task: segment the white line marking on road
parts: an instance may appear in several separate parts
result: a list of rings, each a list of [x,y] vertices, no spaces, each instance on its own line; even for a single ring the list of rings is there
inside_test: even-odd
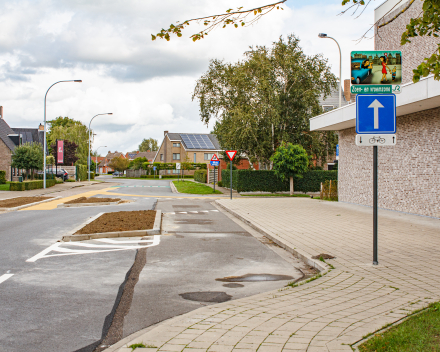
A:
[[[180,214],[187,214],[187,212],[177,212]]]
[[[207,212],[206,213],[210,211],[207,210],[203,210],[199,212],[205,212],[203,213]]]
[[[210,210],[214,212],[219,212],[219,210]]]
[[[189,211],[189,213],[198,213],[198,211]]]
[[[81,242],[58,242],[50,246],[30,259],[26,260],[26,262],[34,262],[39,259],[58,256],[73,255],[108,252],[117,251],[139,249],[146,248],[159,245],[160,241],[160,235],[154,235],[152,240],[149,239],[139,238],[139,240],[127,241],[118,241],[107,239],[97,239],[96,241],[111,243],[115,244],[103,245]],[[60,246],[69,246],[91,248],[93,249],[74,249]],[[128,246],[124,245],[117,245],[120,243],[132,243],[137,245]],[[47,254],[53,251],[61,254]],[[103,249],[105,248],[112,248],[110,249]]]
[[[0,276],[0,284],[4,282],[11,277],[15,275],[13,274],[3,274],[5,275]]]

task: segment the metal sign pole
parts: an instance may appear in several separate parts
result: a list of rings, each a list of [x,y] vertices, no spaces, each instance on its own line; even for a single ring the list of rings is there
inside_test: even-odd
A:
[[[215,194],[215,190],[216,176],[216,167],[214,164],[214,192]]]
[[[378,147],[373,145],[373,265],[378,265]]]
[[[56,166],[56,172],[55,177],[57,176],[57,172],[58,160],[58,139],[56,139],[56,148],[55,146],[56,150],[55,156]],[[53,174],[53,163],[52,165],[52,176]],[[46,171],[47,170],[43,171],[46,172]]]
[[[232,159],[230,162],[230,198],[232,201],[232,176],[233,178],[232,169]]]

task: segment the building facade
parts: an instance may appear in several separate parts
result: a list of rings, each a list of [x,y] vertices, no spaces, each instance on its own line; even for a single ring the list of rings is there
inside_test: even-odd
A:
[[[400,46],[400,37],[410,19],[419,15],[422,10],[423,1],[408,1],[388,0],[375,10],[375,50],[402,50],[403,85],[400,94],[396,94],[397,114],[397,145],[388,147],[379,147],[378,153],[379,207],[387,209],[440,218],[440,83],[431,76],[422,79],[417,83],[412,83],[412,70],[418,66],[423,59],[434,52],[440,38],[426,37],[411,38],[412,43]],[[339,201],[372,206],[372,176],[373,150],[369,147],[356,147],[355,140],[356,103],[352,103],[344,107],[313,118],[310,122],[311,130],[332,130],[339,131]]]

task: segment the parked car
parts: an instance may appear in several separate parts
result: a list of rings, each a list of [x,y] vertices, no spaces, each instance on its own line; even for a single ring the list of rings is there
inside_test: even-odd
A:
[[[59,168],[57,170],[55,169],[48,169],[46,170],[46,174],[56,174],[56,177],[61,178],[65,181],[67,180],[69,175],[68,172],[63,169]],[[39,171],[38,174],[41,175],[44,173],[41,171]]]
[[[113,172],[112,176],[113,175],[114,176],[118,176],[118,177],[123,175],[123,173],[117,171]]]
[[[372,70],[371,68],[365,67],[364,62],[367,60],[363,59],[352,59],[351,62],[351,78],[352,84],[362,84],[362,83],[365,79],[367,77],[371,74]]]

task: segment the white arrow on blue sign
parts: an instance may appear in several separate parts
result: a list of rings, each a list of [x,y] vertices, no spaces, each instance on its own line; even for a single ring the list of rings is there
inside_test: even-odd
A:
[[[364,95],[356,95],[356,134],[396,134],[396,99],[394,94],[373,95]]]
[[[212,166],[219,166],[220,165],[220,161],[218,160],[211,160],[210,163]]]

